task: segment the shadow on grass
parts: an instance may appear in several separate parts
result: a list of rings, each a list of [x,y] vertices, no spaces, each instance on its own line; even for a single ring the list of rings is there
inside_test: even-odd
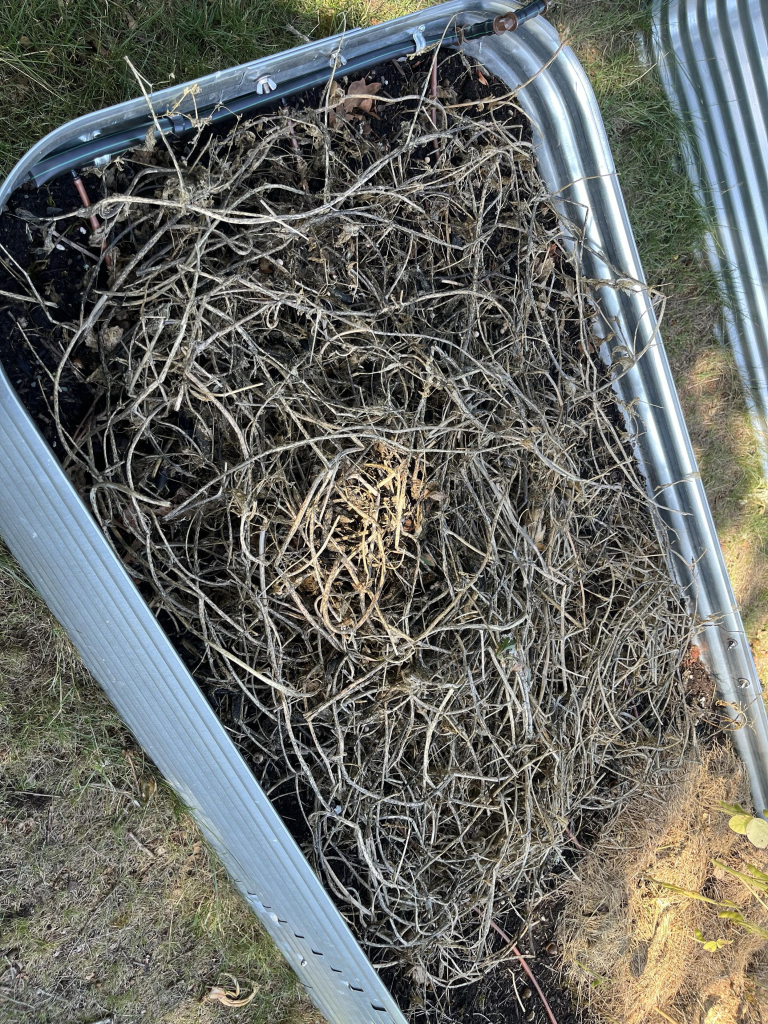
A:
[[[227,972],[238,977],[246,992],[258,988],[255,997],[236,1015],[240,1024],[319,1024],[320,1018],[304,1000],[295,977],[205,844],[189,813],[168,790],[94,682],[87,676],[65,634],[0,544],[0,806],[0,950],[0,1020],[5,1024],[55,1024],[112,1019],[129,1024],[217,1024],[231,1019],[232,1009],[199,1000]]]

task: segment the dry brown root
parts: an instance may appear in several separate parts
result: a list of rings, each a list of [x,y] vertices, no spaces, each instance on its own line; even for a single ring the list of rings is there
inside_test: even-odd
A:
[[[544,868],[558,864],[568,834],[586,815],[608,815],[680,753],[685,725],[678,670],[690,629],[657,535],[655,511],[645,492],[592,339],[593,308],[568,235],[558,224],[512,102],[491,103],[481,119],[460,107],[440,109],[440,155],[435,163],[429,102],[418,102],[385,146],[348,119],[329,129],[325,112],[306,110],[265,117],[208,142],[194,164],[146,169],[98,208],[116,242],[112,287],[80,325],[69,355],[87,342],[100,351],[103,402],[75,442],[61,431],[99,522],[173,630],[199,681],[229,708],[230,726],[270,793],[297,792],[312,831],[310,858],[378,962],[412,964],[415,979],[452,984],[481,976],[493,960],[490,918],[512,922],[518,901],[537,892]]]

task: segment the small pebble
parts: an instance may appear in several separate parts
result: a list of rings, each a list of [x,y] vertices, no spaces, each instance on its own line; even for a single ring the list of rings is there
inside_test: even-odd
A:
[[[525,1020],[528,1021],[533,1021],[535,1018],[535,1012],[532,1010],[525,1015]]]
[[[59,243],[56,243],[55,248],[60,251],[64,251],[65,250],[65,246]]]
[[[87,232],[86,229],[82,226],[80,226],[79,229],[80,233],[84,235],[88,233]]]
[[[522,990],[521,994],[521,998],[525,1000],[530,999],[532,995],[532,991],[528,986]]]
[[[546,945],[545,950],[548,954],[552,955],[557,952],[557,946],[555,942],[551,942]]]

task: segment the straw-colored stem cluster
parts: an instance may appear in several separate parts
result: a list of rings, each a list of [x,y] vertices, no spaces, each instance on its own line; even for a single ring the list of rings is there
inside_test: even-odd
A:
[[[99,347],[102,402],[76,439],[63,438],[86,474],[93,511],[158,612],[270,793],[295,793],[311,831],[310,858],[378,962],[412,964],[414,979],[448,985],[480,976],[494,960],[491,919],[507,920],[568,843],[566,829],[615,808],[671,755],[682,713],[677,670],[689,631],[604,369],[594,351],[590,294],[534,165],[521,115],[509,100],[477,109],[438,106],[436,129],[427,100],[410,97],[388,139],[362,130],[364,119],[328,121],[327,109],[266,116],[207,142],[188,163],[154,157],[124,190],[99,204],[114,244],[113,284],[78,330],[71,352],[86,342]]]

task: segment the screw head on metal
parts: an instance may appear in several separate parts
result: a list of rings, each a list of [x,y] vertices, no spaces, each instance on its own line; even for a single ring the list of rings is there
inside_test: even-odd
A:
[[[256,92],[260,95],[267,95],[276,90],[277,86],[276,81],[271,76],[265,75],[258,78],[256,82]]]
[[[744,689],[750,686],[750,680],[741,676],[738,680],[739,686]]]
[[[727,644],[727,648],[730,650],[734,649],[737,645],[737,641],[733,638],[732,637],[728,639]]]

